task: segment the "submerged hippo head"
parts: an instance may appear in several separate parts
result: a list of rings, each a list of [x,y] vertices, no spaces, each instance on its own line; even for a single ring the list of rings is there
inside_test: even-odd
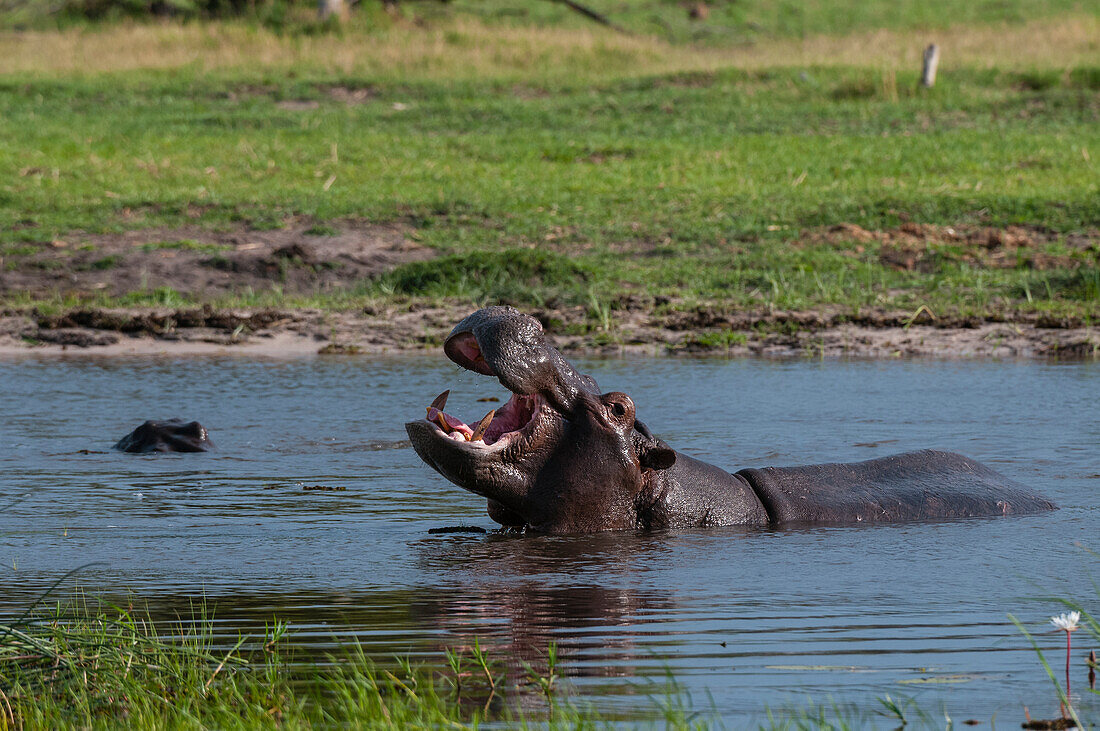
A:
[[[443,350],[452,361],[469,370],[496,378],[514,394],[505,405],[470,425],[445,412],[446,391],[428,409],[426,418],[405,425],[414,448],[424,461],[454,483],[489,500],[489,515],[498,522],[548,532],[585,532],[635,527],[638,512],[634,505],[645,492],[655,470],[668,469],[675,460],[675,451],[655,438],[635,417],[634,401],[622,392],[600,394],[595,380],[576,371],[557,350],[546,342],[539,321],[510,307],[490,307],[477,311],[460,322],[448,337]]]
[[[214,448],[207,431],[198,421],[184,422],[180,419],[171,419],[163,421],[148,420],[117,442],[112,448],[125,452],[142,453],[203,452]]]

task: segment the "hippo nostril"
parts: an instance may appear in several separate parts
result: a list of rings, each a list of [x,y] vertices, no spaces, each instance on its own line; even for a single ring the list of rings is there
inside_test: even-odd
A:
[[[444,344],[444,351],[448,358],[463,367],[485,375],[496,375],[484,356],[476,338],[471,332],[462,332],[451,336]]]

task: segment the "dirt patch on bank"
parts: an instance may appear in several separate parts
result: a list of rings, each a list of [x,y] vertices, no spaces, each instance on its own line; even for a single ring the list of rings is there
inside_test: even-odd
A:
[[[0,296],[17,292],[34,296],[106,294],[113,296],[168,287],[188,297],[202,298],[244,291],[264,291],[277,286],[287,293],[313,293],[339,290],[401,264],[431,258],[433,251],[408,239],[409,228],[399,224],[376,224],[352,219],[318,225],[307,221],[291,223],[280,229],[258,231],[245,228],[215,233],[193,225],[169,229],[145,229],[116,234],[95,234],[74,232],[58,240],[8,247],[8,253],[0,259]]]
[[[540,308],[530,310],[563,351],[573,353],[710,354],[786,357],[930,357],[1100,358],[1100,333],[1085,322],[1025,317],[1013,322],[942,318],[885,311],[866,313],[780,311],[732,312],[720,306],[699,306],[656,314],[652,305],[622,303],[609,320],[597,320],[586,307]],[[436,352],[453,325],[475,307],[461,301],[436,305],[407,302],[348,312],[309,310],[225,310],[209,308],[107,310],[87,307],[57,315],[15,310],[0,313],[0,353],[77,351],[110,354],[161,352],[222,352],[288,354],[320,354],[334,357],[411,350]]]
[[[854,253],[863,254],[863,245],[874,243],[879,246],[879,256],[884,265],[897,269],[932,273],[943,263],[961,263],[984,268],[1026,268],[1040,270],[1097,265],[1100,261],[1100,230],[1064,234],[1041,227],[1019,225],[1002,228],[963,225],[955,226],[907,223],[897,228],[871,231],[854,224],[843,224],[806,232],[797,242],[806,245],[828,245],[855,244]]]
[[[563,349],[570,352],[711,353],[742,355],[837,357],[1033,357],[1094,358],[1100,356],[1100,339],[1087,318],[1013,310],[1012,305],[982,313],[827,307],[804,311],[737,309],[721,302],[694,304],[673,298],[624,295],[605,307],[546,307],[530,310]],[[249,290],[309,294],[342,291],[402,264],[430,258],[434,252],[411,241],[409,226],[350,220],[322,223],[291,219],[281,229],[211,232],[196,226],[105,234],[73,233],[58,241],[5,245],[0,263],[0,297],[17,293],[46,299],[59,294],[84,298],[99,293],[116,296],[167,288],[200,302]],[[424,285],[399,288],[380,305],[344,313],[308,309],[128,308],[77,307],[58,313],[19,307],[0,312],[0,352],[213,352],[321,353],[330,357],[438,347],[455,323],[476,307],[467,300],[428,304],[413,297]],[[983,267],[1075,268],[1100,265],[1100,232],[1060,234],[1036,227],[982,228],[908,224],[884,231],[870,231],[849,224],[805,232],[793,245],[829,245],[859,257],[869,250],[898,268],[924,270],[949,259]],[[433,277],[470,276],[478,260],[458,258]],[[572,240],[576,232],[562,228],[547,235],[547,241]],[[634,255],[657,255],[662,249],[656,244],[632,248]],[[554,275],[567,283],[577,272],[566,267]],[[556,281],[541,274],[538,280],[550,292]]]
[[[378,90],[371,85],[314,84],[310,86],[312,93],[306,95],[310,98],[288,99],[278,99],[274,102],[279,108],[295,111],[301,111],[318,108],[320,104],[314,96],[324,97],[351,106],[364,104],[378,97]],[[281,92],[280,88],[274,85],[242,84],[214,94],[212,98],[233,101],[254,98],[262,98],[275,99]]]

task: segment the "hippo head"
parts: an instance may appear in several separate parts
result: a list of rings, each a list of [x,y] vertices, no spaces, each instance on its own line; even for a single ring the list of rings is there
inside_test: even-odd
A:
[[[463,319],[447,338],[443,350],[452,361],[469,370],[496,378],[513,393],[508,403],[471,425],[445,412],[446,391],[427,409],[427,418],[405,424],[415,450],[424,461],[454,483],[489,500],[489,516],[506,526],[525,526],[541,532],[568,533],[632,528],[637,525],[638,508],[656,471],[670,468],[676,453],[636,420],[634,403],[627,394],[616,392],[600,394],[595,380],[576,371],[544,337],[540,322],[509,307],[488,307]]]
[[[198,421],[184,422],[179,418],[160,421],[148,420],[117,442],[112,448],[125,452],[140,453],[203,452],[214,448],[207,431]]]

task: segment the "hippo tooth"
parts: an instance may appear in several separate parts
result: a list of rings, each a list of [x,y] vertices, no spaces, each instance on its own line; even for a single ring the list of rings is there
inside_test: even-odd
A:
[[[434,408],[442,412],[444,409],[449,396],[449,389],[440,394],[434,399],[429,408]]]
[[[447,422],[446,419],[441,411],[437,411],[436,416],[437,421],[439,422],[446,433],[451,433],[453,430]]]
[[[469,440],[472,441],[478,441],[482,439],[485,432],[491,423],[495,415],[496,409],[489,411],[478,424]]]

